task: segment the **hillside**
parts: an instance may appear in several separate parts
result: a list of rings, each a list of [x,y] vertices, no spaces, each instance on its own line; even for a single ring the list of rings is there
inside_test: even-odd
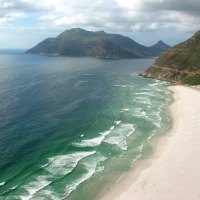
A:
[[[75,29],[67,30],[59,35],[55,38],[48,38],[43,41],[27,51],[25,53],[42,54],[58,55],[67,56],[83,56],[101,58],[141,58],[154,57],[158,55],[170,46],[166,45],[159,49],[158,44],[151,47],[146,47],[142,45],[127,37],[117,34],[109,34],[102,31],[93,32],[78,28],[73,28]]]
[[[196,33],[195,33],[191,38],[184,42],[174,46],[163,53],[161,55],[155,62],[152,66],[145,71],[143,75],[147,77],[155,78],[169,81],[179,83],[191,84],[192,85],[200,84],[200,31]]]

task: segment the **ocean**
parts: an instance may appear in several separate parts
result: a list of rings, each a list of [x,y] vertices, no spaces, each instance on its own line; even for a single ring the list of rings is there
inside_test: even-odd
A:
[[[140,59],[106,60],[86,58],[55,57],[36,55],[27,55],[20,51],[0,51],[0,200],[7,200],[94,200],[101,190],[105,189],[124,172],[130,169],[141,156],[148,156],[151,152],[149,141],[153,135],[164,133],[172,124],[166,108],[172,101],[171,94],[167,89],[168,83],[156,80],[148,79],[138,76],[138,73],[143,71],[153,63],[155,59]]]

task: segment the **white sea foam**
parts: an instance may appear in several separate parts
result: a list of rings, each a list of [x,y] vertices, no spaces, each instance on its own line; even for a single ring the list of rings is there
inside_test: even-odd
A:
[[[106,136],[110,134],[115,127],[116,126],[110,126],[112,127],[108,130],[104,132],[99,133],[104,136]]]
[[[144,87],[140,90],[145,91],[152,91],[152,87]]]
[[[134,86],[130,85],[114,85],[114,87],[120,87],[125,88],[129,87],[130,88],[134,88]]]
[[[80,137],[84,137],[84,133],[83,135],[82,133]]]
[[[101,132],[99,137],[92,138],[90,139],[86,139],[79,142],[76,142],[72,143],[72,146],[79,147],[96,147],[100,145],[105,138],[105,136],[109,135],[115,127],[116,126],[111,126],[110,129],[104,132]],[[119,124],[121,123],[121,121],[117,121],[114,123]]]
[[[157,111],[152,111],[151,113],[147,113],[149,114],[148,118],[146,118],[146,119],[156,126],[158,128],[162,127],[161,126],[161,124],[162,118],[160,114],[161,114],[161,109],[157,109]]]
[[[0,182],[0,187],[6,184],[5,183],[5,182]]]
[[[157,91],[152,91],[148,92],[146,91],[142,91],[144,92],[139,92],[135,94],[138,95],[140,97],[147,97],[145,98],[153,97],[157,97],[158,96]]]
[[[59,200],[63,199],[61,198],[57,196],[56,196],[55,192],[51,191],[48,187],[48,189],[44,189],[40,191],[39,196],[39,198],[37,195],[32,198],[31,200],[44,200],[48,199],[53,200]]]
[[[111,131],[116,127],[113,126],[111,126],[110,131]]]
[[[132,165],[131,163],[132,167],[138,159],[141,158],[142,154],[138,154],[140,155],[137,155],[135,159],[132,160]]]
[[[152,114],[156,120],[155,122],[159,122],[160,123],[162,119],[161,114],[162,108],[160,107],[157,112],[152,113]]]
[[[146,118],[144,119],[148,118],[147,112],[146,112],[141,108],[135,108],[133,112],[131,113],[135,116],[141,118]]]
[[[125,137],[123,136],[113,136],[115,137],[111,137],[105,140],[105,142],[112,144],[117,146],[123,150],[127,150],[128,148],[127,142]]]
[[[65,188],[65,193],[66,197],[70,195],[74,190],[76,190],[79,185],[88,180],[96,174],[102,172],[99,170],[103,170],[104,169],[103,167],[99,167],[100,162],[106,160],[106,157],[102,156],[97,156],[99,157],[94,157],[89,160],[82,163],[84,167],[87,171],[87,172],[81,175],[75,180]]]
[[[28,194],[23,196],[20,196],[21,200],[29,200],[33,198],[36,193],[51,183],[50,181],[47,181],[47,177],[45,176],[40,176],[36,177],[35,181],[32,181],[28,184],[22,187],[27,190]]]
[[[16,186],[13,186],[13,187],[9,189],[14,190],[18,187]]]
[[[151,138],[155,136],[157,133],[155,130],[147,139],[148,142],[150,142]]]
[[[144,145],[142,143],[138,148],[139,152],[142,152],[144,147]]]
[[[140,104],[145,104],[146,106],[150,106],[152,104],[150,100],[151,99],[144,99],[146,100],[143,99],[136,102]],[[135,101],[137,100],[132,100]]]
[[[128,112],[130,109],[131,108],[124,108],[119,112]]]
[[[102,142],[104,140],[105,136],[101,135],[101,136],[95,138],[83,140],[79,142],[73,143],[72,145],[76,147],[94,147],[99,146]]]
[[[155,83],[148,84],[148,86],[156,86],[160,83],[157,82]]]
[[[122,122],[120,120],[118,121],[114,121],[116,125],[118,125]]]
[[[150,101],[149,97],[145,96],[137,96],[133,99],[139,102],[142,101]]]
[[[46,170],[52,174],[57,175],[65,175],[73,171],[73,170],[77,165],[79,161],[88,156],[92,155],[96,153],[95,151],[92,151],[88,152],[79,152],[63,155],[59,155],[48,159],[49,163],[49,165],[44,169]]]
[[[162,127],[161,126],[161,120],[163,119],[159,116],[156,121],[154,119],[153,124],[158,128]]]
[[[128,148],[128,147],[127,143],[126,138],[132,134],[135,130],[135,128],[133,124],[121,124],[111,133],[113,134],[108,135],[104,141],[105,142],[110,144],[115,145],[118,147],[123,150],[127,150]]]
[[[158,94],[160,94],[164,92],[162,87],[158,86],[159,87],[154,87],[153,90],[155,92]]]

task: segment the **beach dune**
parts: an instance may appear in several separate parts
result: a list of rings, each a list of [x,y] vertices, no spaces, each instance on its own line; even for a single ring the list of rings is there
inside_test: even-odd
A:
[[[125,174],[122,175],[110,189],[107,193],[100,198],[102,200],[174,200],[200,200],[200,91],[188,87],[180,86],[172,86],[168,88],[174,92],[174,103],[170,106],[170,110],[173,121],[173,127],[168,133],[158,139],[154,146],[154,153],[148,158],[138,162],[135,167]]]

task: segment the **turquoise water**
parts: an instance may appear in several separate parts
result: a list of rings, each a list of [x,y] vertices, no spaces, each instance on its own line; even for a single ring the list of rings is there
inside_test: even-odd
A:
[[[113,181],[119,175],[130,168],[139,157],[150,152],[148,141],[153,135],[165,131],[170,125],[170,120],[165,109],[171,100],[171,94],[165,87],[169,84],[160,81],[142,78],[137,75],[153,63],[154,59],[104,60],[81,58],[50,57],[31,55],[24,55],[19,52],[11,53],[0,53],[0,160],[0,199],[11,200],[40,200],[69,199],[74,200],[85,199],[90,200],[94,199],[100,190]]]

